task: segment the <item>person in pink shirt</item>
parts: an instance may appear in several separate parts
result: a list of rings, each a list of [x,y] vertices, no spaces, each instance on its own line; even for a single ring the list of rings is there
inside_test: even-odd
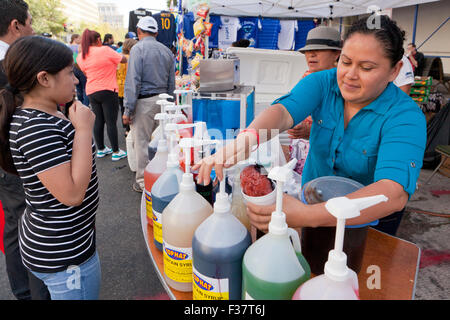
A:
[[[119,63],[127,63],[127,58],[108,47],[102,45],[100,33],[87,29],[83,32],[81,45],[82,49],[77,58],[77,63],[80,68],[87,77],[86,90],[92,109],[96,117],[94,127],[94,137],[97,147],[97,157],[100,158],[112,153],[112,161],[117,161],[127,156],[127,153],[119,148],[118,139],[117,119],[119,110],[118,87],[116,77],[116,73]],[[108,137],[111,143],[111,148],[107,147],[104,141],[104,126],[106,124]]]

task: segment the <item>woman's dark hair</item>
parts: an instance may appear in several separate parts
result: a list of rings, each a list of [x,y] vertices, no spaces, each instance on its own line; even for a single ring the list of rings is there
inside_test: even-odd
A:
[[[361,19],[353,23],[344,38],[344,42],[351,37],[354,33],[373,34],[378,41],[382,44],[387,57],[391,62],[391,67],[395,66],[396,63],[402,59],[404,52],[403,43],[405,39],[405,32],[398,27],[395,21],[391,20],[388,16],[383,15],[373,16],[374,15]],[[376,19],[373,21],[370,19]]]
[[[108,44],[109,40],[113,39],[113,35],[108,33],[109,34],[105,34],[103,42],[104,46],[106,44]]]
[[[97,32],[93,30],[85,29],[82,35],[81,48],[82,46],[82,58],[85,59],[89,52],[90,47],[93,45],[97,43],[98,39],[101,39],[101,35]]]
[[[56,74],[65,68],[73,64],[73,58],[71,49],[63,43],[47,38],[39,36],[28,36],[16,40],[9,48],[4,58],[3,65],[8,82],[7,86],[0,91],[0,166],[6,171],[12,173],[17,173],[13,163],[9,145],[9,133],[11,120],[16,108],[22,103],[22,96],[30,92],[37,85],[37,76],[39,72],[44,71],[50,74]]]

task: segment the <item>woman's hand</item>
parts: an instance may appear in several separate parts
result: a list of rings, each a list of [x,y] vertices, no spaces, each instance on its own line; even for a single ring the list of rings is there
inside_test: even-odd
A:
[[[289,195],[285,194],[283,196],[283,211],[286,215],[286,221],[289,227],[299,227],[308,225],[307,206],[297,199]],[[247,214],[249,218],[251,224],[261,231],[266,232],[268,231],[268,226],[271,219],[271,215],[275,210],[276,205],[261,206],[251,203],[247,203]]]
[[[95,119],[95,115],[89,108],[85,106],[79,101],[75,101],[69,109],[69,118],[72,124],[77,131],[87,130],[92,131],[94,125]]]
[[[289,133],[289,138],[294,139],[309,139],[311,129],[312,121],[310,117],[308,117],[303,121],[295,126],[291,129],[287,130],[288,135]]]
[[[309,139],[310,131],[310,126],[309,126],[303,122],[302,122],[298,124],[293,128],[288,130],[287,131],[290,139]]]
[[[223,178],[223,167],[228,168],[239,162],[249,158],[251,148],[257,143],[256,135],[250,132],[243,132],[233,141],[228,144],[224,147],[218,150],[215,154],[203,159],[192,167],[192,170],[198,170],[197,182],[200,183],[209,184],[210,180],[210,174],[214,166],[216,174],[220,182]]]

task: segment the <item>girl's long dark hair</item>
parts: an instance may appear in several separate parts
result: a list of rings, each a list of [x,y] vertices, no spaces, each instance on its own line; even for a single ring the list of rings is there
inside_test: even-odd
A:
[[[72,52],[69,47],[62,43],[40,36],[28,36],[16,40],[9,48],[5,56],[3,63],[3,67],[8,81],[8,86],[0,91],[0,165],[5,171],[16,174],[18,174],[14,166],[10,150],[9,141],[9,133],[11,120],[16,108],[22,104],[22,96],[30,92],[37,85],[37,76],[39,72],[44,71],[50,74],[56,74],[73,63]]]
[[[101,35],[97,32],[93,30],[85,29],[82,35],[81,48],[82,46],[82,58],[85,59],[89,52],[91,46],[95,45],[97,43],[98,39],[101,39]]]

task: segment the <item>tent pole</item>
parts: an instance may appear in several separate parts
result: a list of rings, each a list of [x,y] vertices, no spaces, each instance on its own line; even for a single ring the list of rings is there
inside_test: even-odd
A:
[[[209,36],[206,36],[205,39],[205,55],[204,59],[206,59],[207,60],[209,56]],[[210,23],[210,18],[209,11],[206,18],[206,22]]]
[[[339,33],[342,34],[342,27],[343,19],[344,18],[340,17],[339,22],[340,23],[339,28]]]
[[[412,43],[416,44],[415,43],[416,35],[417,22],[418,12],[419,5],[417,3],[415,6],[415,12],[413,28]]]
[[[180,46],[180,38],[179,40],[177,36],[178,49],[179,59],[179,75],[181,79],[183,76],[183,62],[182,43]],[[178,12],[180,20],[178,20],[179,24],[181,19],[181,25],[183,25],[184,14],[183,11],[182,4],[182,0],[178,0]],[[184,34],[182,27],[180,31],[183,36]]]
[[[450,17],[446,17],[448,18],[432,32],[418,47],[417,45],[417,49],[418,49],[424,45],[435,33],[450,20]]]

